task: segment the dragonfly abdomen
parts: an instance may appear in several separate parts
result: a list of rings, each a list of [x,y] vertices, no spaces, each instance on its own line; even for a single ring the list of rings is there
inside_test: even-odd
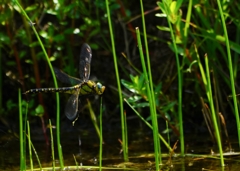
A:
[[[53,88],[45,88],[31,89],[25,92],[24,94],[39,93],[50,93],[55,92],[66,93],[73,94],[76,90],[77,89],[79,88],[79,85],[75,85],[77,86],[69,87]]]

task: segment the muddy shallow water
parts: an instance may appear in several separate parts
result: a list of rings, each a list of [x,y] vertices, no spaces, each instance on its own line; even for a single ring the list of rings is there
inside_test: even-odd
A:
[[[127,168],[135,170],[155,170],[152,135],[150,130],[144,129],[129,128],[129,162],[124,162],[121,151],[121,129],[115,126],[114,129],[106,127],[104,129],[103,138],[105,143],[103,146],[103,166],[109,168],[104,170],[118,170],[121,168]],[[190,134],[185,136],[186,147],[185,148],[187,156],[183,157],[178,156],[179,148],[176,149],[174,154],[170,157],[167,148],[166,149],[162,143],[162,170],[171,170],[175,171],[180,170],[187,170],[191,171],[198,170],[222,170],[237,171],[240,167],[240,155],[237,153],[239,148],[236,142],[232,141],[232,149],[235,149],[235,153],[225,156],[225,167],[220,167],[220,161],[217,156],[210,156],[210,152],[217,152],[217,147],[211,142],[206,134],[200,135],[192,135]],[[73,155],[74,155],[79,166],[90,166],[86,168],[86,170],[99,170],[92,167],[98,167],[99,139],[94,128],[90,125],[72,127],[70,124],[62,124],[61,129],[61,142],[65,166],[77,166],[76,165]],[[19,170],[19,141],[17,133],[9,133],[2,131],[0,138],[0,170]],[[51,146],[46,144],[46,143],[40,127],[32,126],[31,137],[34,146],[40,159],[42,167],[52,167]],[[56,139],[55,137],[54,142],[56,166],[59,166]],[[34,152],[33,154],[33,160],[34,168],[39,168]],[[171,142],[172,146],[176,142],[177,138],[173,137]],[[29,167],[29,156],[27,151],[27,157],[26,162]],[[224,149],[228,150],[227,146],[224,146]],[[69,167],[68,170],[70,170],[74,167]]]

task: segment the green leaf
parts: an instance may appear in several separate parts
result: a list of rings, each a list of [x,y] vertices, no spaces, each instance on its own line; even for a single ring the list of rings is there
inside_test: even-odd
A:
[[[171,102],[166,105],[161,107],[162,112],[164,113],[168,111],[173,108],[176,103],[177,102]]]
[[[135,103],[143,98],[141,96],[133,95],[135,96],[131,96],[127,101],[130,103]]]
[[[4,32],[0,32],[0,43],[3,44],[1,43],[9,45],[10,43],[10,38],[5,34],[2,33]]]
[[[43,30],[42,29],[39,33],[39,35],[45,39],[49,39],[49,37],[48,32],[47,32]]]
[[[169,27],[161,26],[157,26],[158,29],[162,31],[165,31],[170,32],[170,28]]]
[[[53,40],[57,42],[61,42],[65,40],[65,38],[63,34],[59,34],[55,36],[54,36]]]
[[[24,10],[27,12],[29,12],[35,10],[39,8],[39,6],[36,2],[36,4],[29,6]]]
[[[43,116],[44,112],[44,109],[42,105],[38,105],[35,110],[35,111],[34,115],[37,116],[41,116],[39,117]]]
[[[170,5],[170,10],[172,14],[176,14],[177,10],[176,9],[176,3],[177,5],[176,1],[173,1]]]
[[[36,47],[40,45],[38,41],[35,41],[30,44],[29,43],[29,47]]]
[[[15,107],[17,107],[17,105],[18,104],[14,103],[11,99],[7,101],[7,109],[10,110]]]
[[[143,108],[144,107],[148,107],[149,105],[149,103],[147,102],[141,102],[143,103],[139,103],[133,104],[134,109],[135,108],[139,108],[139,107]]]
[[[134,93],[139,94],[139,92],[136,88],[135,84],[134,84],[123,79],[121,79],[121,83],[130,91]]]

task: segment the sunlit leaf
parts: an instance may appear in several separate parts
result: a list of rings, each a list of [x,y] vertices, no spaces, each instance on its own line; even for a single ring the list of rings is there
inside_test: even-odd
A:
[[[49,37],[47,32],[43,30],[42,29],[39,33],[39,35],[46,39],[50,38]]]
[[[165,134],[172,132],[173,131],[169,128],[164,130],[163,129],[162,133]]]
[[[130,103],[134,103],[142,99],[142,97],[140,96],[134,95],[130,97],[127,101]]]
[[[168,16],[164,13],[159,13],[155,14],[156,17],[160,17],[165,18]]]
[[[36,4],[29,6],[24,10],[27,12],[29,12],[35,10],[39,8],[39,6],[36,2]]]
[[[41,116],[39,117],[43,116],[44,112],[44,109],[42,105],[38,105],[35,110],[35,114],[33,115],[37,116]]]
[[[141,103],[137,103],[133,104],[133,107],[137,108],[141,107],[141,108],[145,107],[149,107],[149,103],[147,102],[143,102]]]
[[[130,91],[134,93],[137,93],[138,95],[139,92],[136,88],[134,84],[123,79],[121,79],[121,83]]]
[[[79,28],[75,28],[73,31],[73,34],[79,34],[80,33],[80,29]]]

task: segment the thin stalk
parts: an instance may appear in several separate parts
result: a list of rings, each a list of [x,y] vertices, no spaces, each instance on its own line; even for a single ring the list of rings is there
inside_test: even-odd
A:
[[[158,131],[157,118],[155,106],[154,107],[153,101],[154,97],[152,97],[152,93],[149,84],[149,80],[148,75],[144,58],[142,49],[142,45],[141,40],[139,28],[137,26],[136,30],[138,45],[141,61],[142,66],[145,80],[146,81],[147,93],[148,98],[149,102],[150,112],[152,121],[153,129],[154,148],[155,161],[156,169],[157,170],[159,170],[159,164],[163,163],[162,162],[161,155],[159,148],[160,150],[160,144],[158,136]]]
[[[42,167],[39,157],[35,148],[31,141],[31,137],[30,139],[28,134],[26,134],[27,139],[28,138],[30,146],[31,144],[31,149],[34,153],[36,157],[37,161],[39,165],[39,166],[38,170],[42,170]],[[36,169],[32,169],[30,170],[34,170]]]
[[[126,139],[125,140],[127,145],[128,143],[128,133],[127,120],[126,113],[124,110],[124,119],[125,131],[125,135]],[[126,146],[127,149],[126,150],[128,151],[128,146]]]
[[[233,68],[234,78],[236,79],[237,78],[238,68],[238,64],[239,54],[235,52],[234,54],[233,63]],[[240,25],[239,23],[238,29],[236,31],[236,38],[235,42],[238,44],[240,44]]]
[[[125,99],[124,100],[128,105],[137,115],[149,128],[153,130],[153,128],[150,123],[143,118],[131,104]],[[169,150],[169,151],[173,151],[173,150],[166,140],[160,135],[162,134],[158,134],[159,137],[164,144]]]
[[[218,123],[217,122],[215,110],[213,102],[212,92],[210,76],[209,68],[208,63],[208,58],[206,54],[205,57],[206,72],[207,80],[207,84],[206,86],[207,90],[206,88],[208,95],[209,93],[209,100],[211,111],[214,127],[217,141],[217,143],[219,148],[219,152],[220,156],[221,166],[224,166],[223,152],[222,149],[221,139],[218,127]]]
[[[3,98],[2,93],[3,95],[2,90],[2,86],[3,88],[2,83],[3,83],[2,80],[2,69],[0,69],[0,95],[1,93],[0,98],[0,115],[1,115],[3,111],[2,112],[2,108],[3,110],[2,105],[3,107],[2,102],[2,96]],[[2,66],[2,48],[0,48],[0,68],[4,68]]]
[[[45,49],[41,40],[34,26],[34,25],[22,7],[17,0],[14,0],[14,1],[18,6],[20,9],[22,13],[27,19],[30,25],[31,25],[34,32],[42,49],[43,52],[49,66],[52,74],[55,88],[58,88],[58,86],[54,71],[52,66]],[[65,168],[64,167],[63,159],[62,150],[60,142],[60,108],[59,93],[56,93],[56,111],[57,109],[56,116],[56,122],[57,140],[57,144],[59,157],[59,161],[61,169]]]
[[[24,148],[23,133],[23,129],[22,120],[23,122],[22,115],[22,106],[21,95],[21,91],[22,90],[18,89],[18,93],[19,107],[19,130],[20,146],[20,169],[21,171],[26,170],[25,158],[24,153]]]
[[[87,102],[90,115],[91,119],[92,122],[99,137],[100,140],[101,137],[99,127],[97,123],[96,115],[95,114],[92,108],[90,101],[87,99]]]
[[[168,130],[167,137],[168,144],[170,147],[170,132]],[[166,129],[169,130],[168,121],[164,121],[166,122]],[[171,152],[170,150],[169,152]]]
[[[30,130],[29,121],[27,121],[27,125],[28,135],[28,139],[29,153],[30,167],[32,171],[33,169],[33,162],[32,155],[31,142],[31,137]]]
[[[28,107],[28,103],[26,103],[26,112],[23,124],[24,124],[23,132],[26,133],[27,127],[26,129],[27,125],[27,121]],[[26,138],[28,137],[24,136],[23,139],[24,137],[23,142],[24,140],[24,156],[26,156]]]
[[[33,151],[36,157],[38,164],[39,164],[39,168],[37,169],[42,170],[42,166],[38,155],[36,150],[31,141],[31,140],[30,138],[31,148]]]
[[[179,57],[177,51],[178,53],[176,42],[176,38],[175,40],[173,29],[170,20],[169,15],[167,15],[167,19],[170,30],[171,36],[172,41],[175,53],[176,63],[177,67],[178,83],[178,113],[179,127],[180,135],[181,153],[182,157],[184,154],[184,138],[183,127],[182,110],[182,84],[183,77],[180,64]],[[164,4],[166,8],[166,4],[164,2]]]
[[[205,57],[206,69],[206,75],[200,60],[200,59],[196,45],[194,46],[196,54],[196,55],[198,62],[198,63],[202,78],[202,80],[205,86],[206,92],[207,97],[210,104],[211,113],[214,127],[216,136],[216,139],[218,144],[220,156],[221,163],[222,167],[224,165],[224,161],[222,157],[222,149],[220,135],[218,128],[216,117],[215,109],[214,107],[212,94],[211,89],[210,75],[209,72],[208,61],[207,57]]]
[[[49,118],[49,123],[50,129],[49,127],[50,131],[51,145],[52,160],[53,171],[55,171],[55,161],[54,146],[54,142],[53,137],[52,126],[51,121]]]
[[[217,0],[219,11],[221,18],[224,34],[226,47],[228,60],[228,65],[230,73],[230,77],[231,87],[233,98],[234,108],[236,120],[238,133],[238,138],[239,146],[240,148],[240,129],[239,114],[237,102],[236,95],[235,85],[234,80],[234,76],[232,64],[232,60],[230,48],[229,42],[227,29],[226,26],[225,19],[223,13],[222,6],[220,0]]]
[[[179,88],[181,88],[178,93],[178,107],[179,119],[179,123],[180,141],[181,155],[183,156],[185,151],[184,142],[184,131],[183,124],[182,107],[182,85],[183,75],[182,77],[178,77],[178,80]],[[186,53],[187,47],[188,37],[188,33],[190,22],[190,21],[192,14],[192,0],[190,0],[188,4],[188,9],[186,17],[186,21],[184,29],[184,40],[183,44],[185,52],[184,54],[184,58],[188,57],[187,56],[187,51]],[[182,73],[183,74],[181,71],[178,71],[178,74]],[[174,47],[175,48],[177,47],[175,43]],[[178,57],[175,53],[177,60],[178,58]],[[182,66],[184,65],[183,63]],[[184,60],[183,61],[184,63]]]
[[[102,158],[103,144],[103,137],[102,122],[102,95],[100,98],[100,117],[99,121],[100,127],[100,140],[99,155],[99,170],[102,171]]]
[[[147,36],[146,29],[145,18],[143,6],[142,0],[140,0],[141,11],[142,21],[143,29],[143,33],[145,48],[146,52],[147,66],[147,72],[149,80],[150,87],[150,91],[152,99],[152,106],[153,114],[156,116],[154,120],[151,121],[155,122],[154,125],[156,125],[158,127],[158,122],[157,117],[156,111],[155,96],[154,88],[153,87],[152,74],[150,60],[148,46]],[[159,139],[157,138],[158,140],[156,146],[157,148],[158,146],[158,154],[162,155],[161,154],[161,147]],[[155,132],[157,134],[153,136],[156,137],[157,137],[158,133],[158,128],[157,129]],[[161,156],[159,156],[159,162],[161,165]]]
[[[114,61],[114,65],[116,77],[117,84],[119,97],[119,102],[121,118],[122,136],[122,143],[123,151],[124,161],[128,161],[128,150],[126,140],[127,139],[125,133],[125,129],[124,119],[123,102],[121,86],[120,81],[118,69],[116,53],[115,47],[114,36],[112,26],[111,19],[111,15],[110,13],[108,0],[105,0],[106,4],[107,13],[108,19],[109,28],[111,40],[112,48],[113,57]]]
[[[73,153],[74,162],[75,160],[76,170],[79,171],[79,168],[78,163],[74,154]]]

